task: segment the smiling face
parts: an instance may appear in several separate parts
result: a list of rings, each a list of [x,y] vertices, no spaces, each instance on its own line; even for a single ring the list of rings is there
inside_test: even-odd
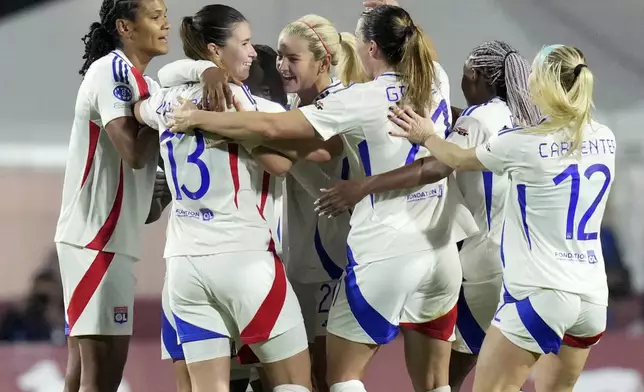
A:
[[[232,77],[242,81],[248,78],[251,65],[254,60],[257,56],[257,54],[251,43],[252,35],[251,29],[248,22],[242,21],[233,26],[229,37],[224,46],[217,46],[214,44],[209,44],[209,48],[216,58],[228,71]]]
[[[278,55],[276,65],[282,79],[284,90],[288,93],[297,93],[304,90],[309,89],[315,85],[316,80],[320,77],[322,65],[322,61],[315,60],[314,54],[309,49],[309,44],[306,39],[293,35],[284,34],[280,36],[278,43]]]

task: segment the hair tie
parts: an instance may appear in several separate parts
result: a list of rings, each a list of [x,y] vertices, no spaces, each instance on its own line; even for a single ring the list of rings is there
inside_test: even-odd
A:
[[[505,56],[504,57],[504,58],[503,62],[505,63],[510,55],[511,55],[519,52],[512,50],[508,52],[507,52]]]
[[[297,21],[300,22],[304,24],[311,29],[318,38],[323,46],[328,55],[331,56],[330,50],[328,48],[326,44],[322,38],[317,32],[310,24],[305,21],[300,19],[300,20]]]
[[[407,38],[412,36],[416,27],[412,21],[410,24],[405,27],[404,32],[404,33]]]
[[[586,64],[580,63],[574,69],[574,76],[576,79],[579,75],[582,69],[586,67],[587,69],[587,65]]]
[[[339,43],[342,43],[343,39],[342,41],[342,37],[341,33],[338,33]]]

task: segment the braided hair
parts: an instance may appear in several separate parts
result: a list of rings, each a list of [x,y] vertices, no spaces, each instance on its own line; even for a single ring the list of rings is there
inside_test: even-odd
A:
[[[121,46],[120,38],[116,26],[117,19],[124,19],[134,21],[139,7],[140,0],[103,0],[99,14],[100,22],[95,22],[91,24],[89,33],[84,36],[82,40],[85,45],[85,51],[82,57],[85,61],[79,73],[84,76],[91,65],[95,61]]]
[[[470,68],[475,70],[488,80],[489,84],[495,87],[498,95],[505,100],[518,125],[527,126],[536,125],[541,119],[541,115],[537,107],[531,102],[528,90],[528,79],[531,72],[531,67],[527,60],[512,46],[502,41],[489,41],[473,49],[466,63]]]

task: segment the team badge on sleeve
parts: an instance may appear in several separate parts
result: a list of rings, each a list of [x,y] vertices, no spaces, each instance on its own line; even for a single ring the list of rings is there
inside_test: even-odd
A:
[[[465,128],[459,127],[455,127],[453,130],[453,131],[462,136],[468,136],[468,130]]]
[[[120,324],[122,324],[127,323],[129,318],[128,313],[128,307],[126,306],[123,306],[119,307],[114,307],[114,322]]]
[[[132,91],[128,86],[124,85],[120,85],[115,87],[113,91],[113,95],[118,99],[125,102],[129,102],[133,99],[133,95]]]

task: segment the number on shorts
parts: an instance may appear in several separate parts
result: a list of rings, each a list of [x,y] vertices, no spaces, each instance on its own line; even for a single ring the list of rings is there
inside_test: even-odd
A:
[[[333,297],[334,299],[335,288],[330,285],[325,283],[320,288],[320,290],[323,294],[322,299],[319,304],[318,313],[328,313],[332,305]]]
[[[605,194],[611,181],[611,174],[609,168],[603,164],[593,164],[586,169],[583,176],[589,179],[597,172],[604,174],[604,182],[596,197],[581,218],[577,227],[576,240],[582,241],[591,240],[595,240],[599,237],[597,232],[585,233],[586,226]],[[569,177],[571,178],[571,192],[568,209],[566,224],[566,240],[575,240],[574,229],[575,216],[581,188],[581,179],[578,164],[571,164],[563,171],[553,179],[554,185],[559,185]]]

